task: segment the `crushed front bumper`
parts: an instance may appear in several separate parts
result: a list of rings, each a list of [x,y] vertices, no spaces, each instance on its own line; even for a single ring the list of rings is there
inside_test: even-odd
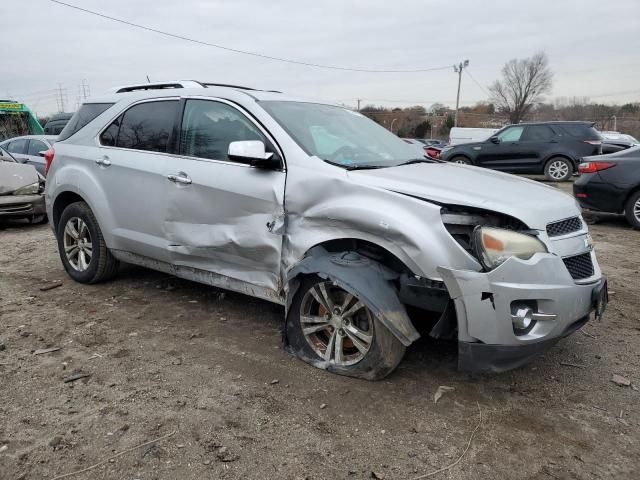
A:
[[[0,218],[27,218],[42,215],[46,213],[44,195],[40,194],[36,194],[34,195],[4,195],[0,196]]]
[[[588,321],[605,282],[592,253],[596,273],[584,283],[576,283],[569,273],[562,259],[554,254],[537,254],[527,261],[512,257],[497,268],[488,272],[457,270],[442,267],[438,269],[454,302],[458,321],[459,369],[471,372],[499,372],[522,366],[550,347],[561,338],[581,327]],[[540,314],[528,329],[516,333],[512,316],[522,305],[529,306],[536,313]]]

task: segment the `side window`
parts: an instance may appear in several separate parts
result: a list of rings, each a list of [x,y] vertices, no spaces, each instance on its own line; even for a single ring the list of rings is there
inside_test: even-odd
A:
[[[178,100],[154,101],[135,105],[127,110],[122,117],[115,144],[116,147],[157,152],[166,152],[169,137],[173,127],[178,105]]]
[[[550,127],[542,125],[536,126],[527,126],[522,137],[522,141],[541,142],[550,141],[555,135],[554,131]]]
[[[26,147],[27,143],[27,139],[19,139],[11,142],[7,145],[7,149],[10,153],[19,154],[24,154]]]
[[[241,113],[236,109],[224,103],[204,100],[187,100],[183,116],[180,147],[180,153],[189,156],[220,160],[228,160],[228,148],[231,141],[258,140],[268,143],[260,131]]]
[[[109,125],[109,126],[100,136],[100,143],[104,146],[115,146],[120,127],[122,116],[121,115]]]
[[[48,150],[49,147],[43,142],[39,140],[30,139],[29,146],[27,154],[31,156],[38,156],[39,152]]]
[[[515,142],[519,141],[525,127],[512,127],[505,130],[498,135],[499,139],[503,142]]]

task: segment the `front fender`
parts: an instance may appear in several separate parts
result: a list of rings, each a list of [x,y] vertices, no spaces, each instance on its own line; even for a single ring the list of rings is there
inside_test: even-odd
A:
[[[404,306],[400,301],[396,290],[391,282],[399,275],[382,265],[354,252],[330,253],[321,247],[316,247],[297,265],[288,272],[287,305],[288,309],[299,285],[298,276],[306,274],[316,274],[322,278],[330,280],[348,292],[364,301],[378,320],[395,335],[403,345],[408,346],[420,337],[409,317]]]

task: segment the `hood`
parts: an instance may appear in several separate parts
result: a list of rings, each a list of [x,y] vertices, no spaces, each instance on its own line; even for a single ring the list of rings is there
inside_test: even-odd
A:
[[[555,188],[537,182],[512,175],[471,166],[448,163],[421,163],[403,166],[370,170],[355,170],[347,173],[353,180],[372,186],[420,198],[442,204],[468,206],[502,213],[518,219],[533,229],[544,230],[549,222],[579,215],[581,211],[573,197]]]
[[[32,184],[39,181],[39,177],[35,168],[31,165],[2,161],[0,161],[0,195],[9,194],[11,193],[19,188]]]

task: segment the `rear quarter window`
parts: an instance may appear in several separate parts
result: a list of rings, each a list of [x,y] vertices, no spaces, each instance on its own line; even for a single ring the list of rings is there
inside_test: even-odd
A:
[[[84,103],[68,122],[65,127],[61,130],[58,141],[63,141],[75,134],[94,119],[113,105],[115,103]]]
[[[591,126],[587,125],[562,125],[560,128],[563,134],[579,139],[584,140],[601,140],[601,137],[597,130]]]

